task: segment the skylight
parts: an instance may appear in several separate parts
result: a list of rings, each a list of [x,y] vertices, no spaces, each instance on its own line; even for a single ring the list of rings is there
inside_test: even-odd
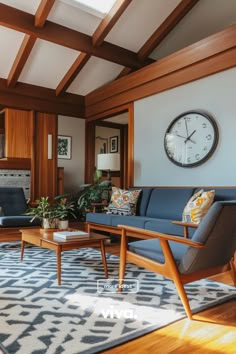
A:
[[[61,0],[61,1],[70,5],[73,6],[77,7],[96,16],[100,17],[104,17],[110,10],[113,6],[116,1],[117,0]]]

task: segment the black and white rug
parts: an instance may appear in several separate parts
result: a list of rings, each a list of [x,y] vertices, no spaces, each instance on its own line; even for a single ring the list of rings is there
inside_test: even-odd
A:
[[[56,269],[56,259],[55,252],[36,247],[30,247],[25,249],[24,263],[20,263],[20,243],[11,244],[0,244],[0,342],[9,354],[80,354],[96,353],[135,338],[156,329],[171,323],[186,316],[172,281],[131,264],[127,265],[127,291],[121,295],[116,292],[116,285],[119,259],[115,256],[107,254],[109,277],[116,280],[109,283],[104,282],[104,273],[99,251],[87,248],[63,253],[62,260],[62,286],[57,286]],[[207,280],[203,280],[186,285],[187,294],[190,301],[191,309],[196,312],[236,297],[236,288]]]

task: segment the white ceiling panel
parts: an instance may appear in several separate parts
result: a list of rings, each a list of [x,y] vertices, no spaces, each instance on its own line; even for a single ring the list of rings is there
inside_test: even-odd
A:
[[[25,34],[0,26],[0,46],[1,50],[0,61],[0,77],[3,78],[7,78],[14,61],[21,44]]]
[[[104,119],[105,122],[110,122],[120,124],[128,124],[128,112],[126,112],[121,114],[120,114],[110,118]]]
[[[75,60],[80,53],[74,50],[70,49],[45,41],[38,39],[36,42],[24,68],[20,76],[19,81],[32,84],[50,88],[55,89],[68,70]]]
[[[93,57],[92,57],[86,65],[80,72],[77,77],[74,81],[70,86],[67,91],[72,93],[84,95],[109,82],[117,77],[117,76],[123,68],[122,66],[114,63],[109,62],[105,60]]]
[[[14,7],[20,10],[33,14],[35,14],[36,11],[40,3],[40,0],[0,0],[0,3],[2,3],[12,7]]]
[[[229,0],[225,1],[219,0],[200,0],[194,7],[181,21],[175,28],[161,43],[153,52],[150,56],[154,59],[159,59],[198,41],[226,28],[236,22],[236,0]]]
[[[181,0],[150,0],[146,1],[142,0],[134,0],[128,7],[117,23],[105,39],[107,41],[133,51],[137,52],[147,40],[173,10],[179,4]]]
[[[62,2],[56,1],[48,17],[48,20],[62,25],[89,35],[92,35],[101,21],[101,19],[93,15],[83,11],[81,9],[74,7]]]

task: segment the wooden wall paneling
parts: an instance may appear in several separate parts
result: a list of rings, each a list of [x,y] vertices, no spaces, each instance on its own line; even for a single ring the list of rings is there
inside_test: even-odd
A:
[[[6,140],[5,147],[5,153],[6,157],[15,158],[31,158],[32,133],[33,127],[33,118],[30,111],[19,110],[9,109],[5,109],[5,136]]]
[[[85,133],[85,183],[93,183],[94,181],[94,177],[93,179],[94,174],[95,160],[95,123],[93,122],[86,122]]]
[[[101,113],[107,110],[111,110],[123,104],[127,104],[136,100],[174,88],[194,81],[217,73],[231,68],[236,66],[236,47],[229,50],[202,61],[198,62],[194,64],[159,78],[151,80],[139,86],[136,85],[132,88],[115,95],[93,105],[87,107],[86,114],[93,116]]]
[[[33,121],[32,134],[31,154],[31,184],[30,188],[31,192],[31,196],[30,198],[32,202],[35,201],[36,197],[35,196],[36,190],[35,185],[35,181],[36,163],[36,112],[32,111],[31,112],[32,117]]]
[[[37,112],[35,119],[35,152],[34,175],[34,182],[35,198],[37,199],[43,196],[48,196],[52,200],[56,196],[57,192],[57,116],[55,115]],[[48,159],[48,134],[52,134],[52,142],[53,148],[52,159]]]
[[[114,99],[120,94],[124,94],[129,95],[130,90],[140,87],[143,88],[145,84],[152,83],[153,87],[152,94],[156,93],[155,86],[156,82],[168,75],[172,74],[180,70],[186,69],[204,61],[210,63],[207,70],[204,73],[200,72],[198,78],[212,74],[221,71],[225,70],[230,67],[235,66],[235,55],[234,50],[236,46],[236,24],[227,29],[176,52],[164,58],[129,75],[104,86],[87,95],[86,98],[86,116],[89,117],[104,111],[126,103],[128,100],[116,102],[116,105],[105,106],[110,99]],[[224,64],[224,56],[231,55],[228,53],[232,53],[231,63]],[[214,73],[211,69],[211,63],[220,60],[220,64],[215,68]],[[147,94],[144,90],[143,97]],[[193,81],[190,77],[189,82]]]

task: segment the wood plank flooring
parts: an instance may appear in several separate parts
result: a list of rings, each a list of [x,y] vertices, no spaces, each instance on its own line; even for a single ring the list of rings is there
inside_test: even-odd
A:
[[[126,353],[145,354],[203,354],[236,354],[236,299],[194,315],[193,320],[184,319],[165,327],[143,336],[124,344],[103,352],[105,354],[122,354]],[[234,284],[228,272],[212,277],[212,279],[232,285]],[[119,245],[107,246],[106,251],[113,254],[119,255]]]

